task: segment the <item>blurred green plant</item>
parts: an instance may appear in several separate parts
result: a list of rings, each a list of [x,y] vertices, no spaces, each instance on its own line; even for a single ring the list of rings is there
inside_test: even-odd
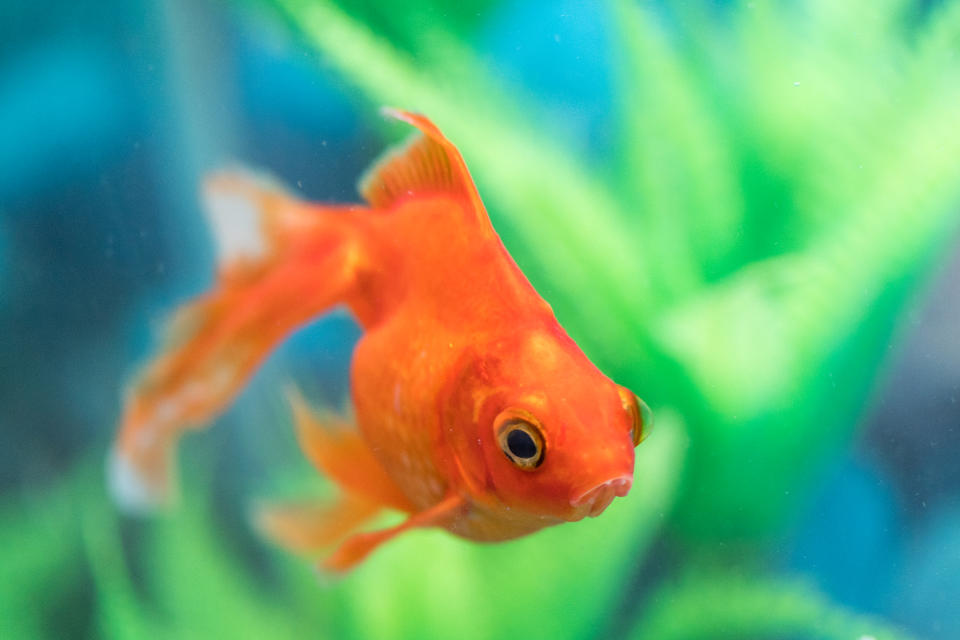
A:
[[[396,4],[391,2],[363,0],[339,0],[338,7],[355,21],[363,23],[391,42],[396,47],[416,56],[428,56],[435,53],[435,40],[450,38],[464,39],[469,37],[480,23],[478,17],[500,4],[499,0],[462,0],[452,3],[441,0],[408,0],[404,2],[402,10],[397,10]]]
[[[719,21],[694,3],[669,3],[678,19],[666,29],[659,14],[624,0],[609,3],[615,32],[621,148],[601,172],[562,148],[559,136],[537,124],[535,98],[493,79],[466,47],[450,40],[435,43],[438,68],[415,62],[326,1],[272,0],[304,40],[377,104],[399,105],[428,113],[461,148],[510,252],[553,306],[562,323],[602,368],[661,406],[675,407],[690,423],[691,451],[672,522],[691,539],[757,538],[778,530],[805,497],[811,469],[851,438],[905,308],[949,244],[960,218],[960,129],[955,125],[960,96],[960,65],[955,54],[960,36],[960,6],[947,2],[921,18],[905,0],[835,4],[826,0],[782,5],[747,3]]]
[[[682,576],[652,596],[646,614],[629,636],[631,640],[679,640],[704,638],[740,640],[746,638],[816,638],[826,640],[843,640],[872,638],[876,640],[903,640],[905,635],[879,620],[855,614],[829,602],[818,592],[802,582],[769,579],[762,576],[747,577],[728,572],[701,569]]]
[[[185,504],[140,532],[136,561],[131,560],[131,540],[122,534],[124,523],[104,491],[100,456],[82,465],[58,487],[21,496],[0,508],[0,541],[6,550],[0,570],[0,616],[4,638],[88,636],[111,638],[298,638],[305,637],[356,638],[542,638],[585,637],[602,624],[631,570],[629,559],[649,546],[673,498],[685,440],[679,420],[668,415],[639,457],[643,464],[636,481],[643,489],[611,506],[601,519],[586,521],[500,545],[480,545],[460,540],[440,531],[415,531],[400,538],[342,580],[322,579],[302,560],[277,549],[272,575],[252,580],[250,563],[237,552],[230,535],[214,523],[209,495],[199,492],[186,495]],[[71,603],[79,600],[75,592],[60,594],[58,584],[88,591],[91,609],[84,618],[57,619],[58,596]],[[205,486],[193,473],[190,486]]]
[[[426,1],[403,20],[373,3],[333,4],[322,0],[271,0],[306,46],[316,50],[375,105],[388,104],[424,111],[461,147],[506,245],[563,323],[601,368],[652,401],[659,427],[639,450],[636,490],[595,521],[559,527],[515,542],[491,546],[468,544],[439,532],[417,531],[391,543],[349,577],[321,588],[304,562],[278,552],[255,571],[211,514],[209,495],[190,494],[182,509],[138,531],[136,545],[103,493],[99,459],[82,466],[59,487],[4,499],[0,519],[0,621],[5,637],[61,637],[85,628],[101,637],[583,638],[607,631],[662,525],[700,549],[691,558],[737,541],[761,542],[783,529],[815,481],[813,470],[852,437],[908,303],[933,271],[956,230],[960,197],[960,128],[955,126],[960,98],[960,3],[944,3],[921,15],[905,0],[739,4],[718,17],[687,3],[665,2],[670,13],[612,0],[608,20],[615,32],[616,114],[621,143],[602,168],[565,149],[563,123],[543,119],[535,98],[491,75],[460,40],[478,3],[460,2],[456,11]],[[701,638],[758,636],[903,638],[896,630],[833,605],[812,589],[753,571],[750,576],[704,568],[688,559],[689,566],[656,587],[623,624],[635,638]],[[81,618],[50,614],[79,589],[91,606]]]
[[[534,97],[491,76],[466,47],[452,40],[431,41],[433,65],[412,59],[326,1],[273,0],[299,35],[373,102],[398,105],[427,113],[460,145],[506,244],[571,333],[604,370],[638,390],[658,408],[673,407],[688,422],[691,444],[670,522],[672,531],[695,543],[768,539],[780,532],[816,484],[817,471],[854,433],[907,308],[955,236],[960,202],[960,129],[955,125],[960,97],[960,4],[942,3],[925,13],[906,0],[740,4],[719,18],[697,3],[665,2],[663,12],[623,0],[610,2],[609,21],[616,33],[615,60],[620,148],[600,170],[563,147],[562,123],[545,121]]]

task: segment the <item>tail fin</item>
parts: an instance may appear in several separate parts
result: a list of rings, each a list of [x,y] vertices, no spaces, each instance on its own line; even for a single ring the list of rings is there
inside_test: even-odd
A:
[[[265,178],[237,171],[215,174],[205,183],[204,202],[219,250],[218,278],[214,288],[175,312],[166,343],[128,390],[119,434],[108,464],[110,488],[121,507],[140,512],[170,502],[175,496],[171,466],[176,441],[185,428],[202,428],[229,403],[272,348],[294,329],[330,307],[344,301],[354,285],[361,262],[362,247],[355,225],[350,224],[357,207],[319,207],[302,203]]]

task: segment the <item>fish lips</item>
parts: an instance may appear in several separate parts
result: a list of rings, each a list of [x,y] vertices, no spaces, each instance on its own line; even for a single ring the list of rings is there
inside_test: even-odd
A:
[[[575,521],[587,516],[594,517],[599,515],[608,507],[615,497],[623,497],[627,495],[632,486],[633,480],[632,476],[623,474],[582,490],[576,491],[570,500],[570,504],[574,509]]]

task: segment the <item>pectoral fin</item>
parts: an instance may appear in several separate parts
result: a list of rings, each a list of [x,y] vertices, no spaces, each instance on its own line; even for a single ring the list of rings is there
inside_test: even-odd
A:
[[[330,546],[353,532],[381,511],[381,506],[354,494],[343,493],[337,502],[328,505],[314,504],[265,505],[257,508],[254,514],[254,525],[266,537],[294,552],[313,552]]]
[[[291,406],[296,427],[298,440],[304,454],[322,474],[332,480],[344,491],[391,509],[407,512],[413,511],[414,507],[386,472],[354,425],[334,414],[317,412],[310,408],[298,391],[292,386],[287,389],[287,396]]]
[[[409,512],[415,509],[384,470],[354,425],[334,414],[312,410],[292,384],[287,390],[300,445],[305,455],[321,473],[338,486],[341,492],[339,498],[331,504],[296,504],[258,507],[254,515],[255,526],[267,537],[292,551],[311,552],[328,547],[346,537],[386,508]]]
[[[344,572],[351,569],[363,560],[380,545],[405,531],[415,528],[438,526],[442,527],[461,514],[467,505],[463,496],[452,494],[439,503],[423,511],[412,515],[402,523],[396,526],[381,530],[356,534],[346,539],[335,552],[321,563],[321,568],[335,572]]]

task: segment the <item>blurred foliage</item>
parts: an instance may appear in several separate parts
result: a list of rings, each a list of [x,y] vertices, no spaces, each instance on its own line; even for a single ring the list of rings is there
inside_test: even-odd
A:
[[[58,487],[38,495],[24,495],[3,505],[0,542],[17,551],[0,568],[0,614],[5,638],[82,635],[111,638],[170,637],[295,638],[324,629],[328,637],[383,638],[577,638],[603,626],[610,604],[628,579],[631,566],[622,559],[642,553],[651,542],[673,497],[685,439],[678,419],[666,416],[639,456],[638,485],[644,489],[612,504],[603,518],[551,529],[510,543],[480,546],[437,531],[413,531],[377,552],[376,558],[340,580],[318,575],[302,560],[277,549],[271,570],[251,581],[251,566],[212,520],[209,495],[189,494],[185,504],[139,534],[137,545],[124,530],[144,523],[124,523],[104,492],[99,458],[82,465]],[[57,598],[75,599],[76,593],[61,593],[60,586],[80,584],[90,600],[90,620],[56,619]],[[186,480],[196,487],[205,484],[194,474]],[[83,575],[64,575],[63,566]]]
[[[0,565],[0,626],[3,637],[172,637],[583,638],[625,628],[637,639],[742,637],[904,638],[882,622],[847,611],[801,583],[702,564],[702,556],[769,540],[795,515],[822,464],[852,437],[907,305],[926,280],[956,231],[960,198],[960,56],[960,2],[941,2],[925,13],[906,1],[742,3],[723,10],[680,1],[651,5],[610,0],[608,20],[615,35],[617,148],[602,163],[572,152],[562,123],[543,118],[535,97],[493,75],[466,45],[483,2],[416,2],[400,13],[390,3],[269,0],[255,5],[284,16],[293,33],[374,105],[391,104],[429,114],[463,152],[506,245],[568,330],[602,369],[646,398],[658,414],[658,429],[638,450],[636,489],[597,520],[567,525],[503,545],[473,545],[436,531],[415,531],[388,545],[349,577],[321,586],[309,565],[280,551],[250,560],[213,514],[212,496],[194,491],[181,509],[150,525],[121,519],[103,493],[100,457],[81,465],[59,485],[4,497],[0,509],[0,545],[7,550]],[[653,540],[663,534],[688,542],[664,580],[638,595],[631,585],[638,568],[655,564]]]
[[[844,640],[870,638],[877,640],[901,640],[907,636],[878,620],[865,616],[854,614],[826,601],[822,595],[805,584],[794,581],[774,581],[761,576],[748,577],[715,570],[701,570],[682,577],[651,597],[651,604],[645,616],[630,635],[631,640],[677,640],[703,638],[720,639],[807,637],[828,640]]]
[[[464,153],[507,246],[574,337],[600,366],[659,406],[675,407],[689,422],[692,447],[674,517],[677,527],[692,539],[756,538],[778,530],[804,497],[810,469],[851,438],[904,309],[954,235],[960,191],[960,130],[955,125],[960,93],[957,41],[960,36],[960,6],[944,3],[922,16],[906,1],[789,4],[748,3],[717,19],[696,3],[669,3],[673,18],[624,0],[610,3],[610,21],[617,33],[620,154],[600,170],[563,148],[560,135],[537,124],[534,98],[492,79],[467,48],[449,40],[431,57],[447,61],[441,69],[418,64],[328,2],[274,0],[303,38],[376,103],[397,104],[429,114]]]
[[[431,42],[434,38],[469,37],[479,23],[478,17],[498,4],[497,0],[462,0],[452,3],[441,0],[416,0],[405,2],[401,10],[392,2],[362,0],[342,0],[337,4],[341,10],[391,41],[393,45],[406,50],[411,54],[426,55],[434,53]]]

